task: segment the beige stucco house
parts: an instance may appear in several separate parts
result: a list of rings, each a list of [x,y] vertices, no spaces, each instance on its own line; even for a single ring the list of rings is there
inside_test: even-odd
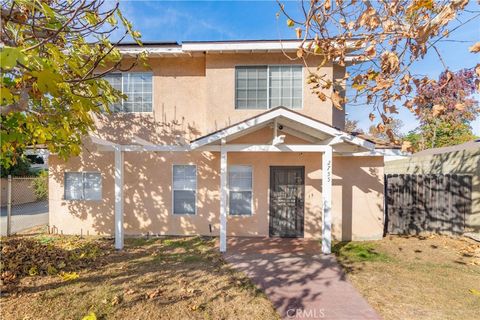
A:
[[[53,155],[49,158],[50,174],[50,225],[67,234],[115,234],[117,248],[122,248],[124,235],[156,234],[163,235],[207,235],[220,236],[220,250],[226,251],[226,237],[235,236],[266,237],[301,237],[322,239],[324,252],[330,252],[331,237],[344,240],[379,239],[383,231],[383,177],[384,155],[399,153],[392,149],[378,149],[374,143],[343,132],[345,113],[333,107],[330,100],[323,102],[311,92],[305,80],[310,68],[315,69],[320,62],[318,57],[307,58],[306,65],[301,61],[289,59],[285,54],[294,55],[299,43],[295,41],[234,41],[220,42],[151,43],[142,48],[126,44],[120,48],[126,59],[142,50],[148,50],[150,68],[109,75],[106,79],[129,96],[127,100],[112,107],[115,112],[96,117],[97,129],[87,138],[81,155],[65,162]],[[320,70],[332,80],[344,78],[345,68],[329,61]]]

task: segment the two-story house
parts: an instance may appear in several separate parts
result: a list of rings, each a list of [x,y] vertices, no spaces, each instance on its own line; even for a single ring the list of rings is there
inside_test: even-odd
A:
[[[115,234],[117,248],[122,248],[124,235],[156,234],[163,235],[207,235],[220,236],[220,250],[226,251],[226,236],[322,238],[324,252],[330,252],[331,235],[342,240],[382,238],[383,229],[383,171],[385,150],[380,150],[371,142],[344,132],[345,112],[333,107],[330,100],[322,102],[310,89],[306,81],[310,68],[314,72],[321,61],[321,57],[309,57],[306,62],[289,59],[285,53],[295,56],[299,41],[229,41],[220,42],[148,43],[143,48],[133,45],[123,45],[120,50],[126,59],[142,50],[147,50],[150,68],[110,74],[107,79],[112,85],[128,95],[128,99],[111,107],[114,112],[96,117],[97,131],[87,137],[81,155],[64,162],[54,155],[50,156],[50,225],[67,234]],[[343,79],[346,69],[330,61],[319,68],[319,72],[327,74],[330,79]]]

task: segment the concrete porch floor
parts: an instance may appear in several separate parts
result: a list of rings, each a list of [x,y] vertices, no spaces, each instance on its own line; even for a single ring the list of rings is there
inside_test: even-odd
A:
[[[244,272],[258,286],[266,293],[283,319],[381,319],[380,317],[346,278],[340,266],[333,255],[322,255],[319,241],[302,239],[268,238],[233,238],[229,237],[225,259],[237,269]]]

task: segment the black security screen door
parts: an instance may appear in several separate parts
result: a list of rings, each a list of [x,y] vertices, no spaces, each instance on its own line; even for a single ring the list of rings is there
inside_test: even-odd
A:
[[[269,230],[270,236],[279,237],[303,237],[304,233],[304,200],[305,196],[304,175],[304,167],[276,167],[270,167],[270,223]]]

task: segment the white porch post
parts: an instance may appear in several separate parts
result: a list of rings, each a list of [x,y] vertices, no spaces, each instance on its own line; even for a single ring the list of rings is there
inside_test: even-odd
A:
[[[124,201],[123,196],[123,192],[124,158],[124,153],[117,145],[114,152],[115,156],[114,178],[115,176],[115,205],[114,209],[115,229],[115,249],[119,250],[123,249],[124,243],[123,216],[123,209]]]
[[[226,242],[227,214],[227,191],[228,193],[227,186],[227,152],[222,146],[221,150],[220,173],[220,252],[226,252]]]
[[[331,210],[332,188],[332,147],[328,146],[322,156],[322,198],[323,202],[322,211],[322,221],[323,225],[322,230],[322,252],[325,254],[331,254]]]

